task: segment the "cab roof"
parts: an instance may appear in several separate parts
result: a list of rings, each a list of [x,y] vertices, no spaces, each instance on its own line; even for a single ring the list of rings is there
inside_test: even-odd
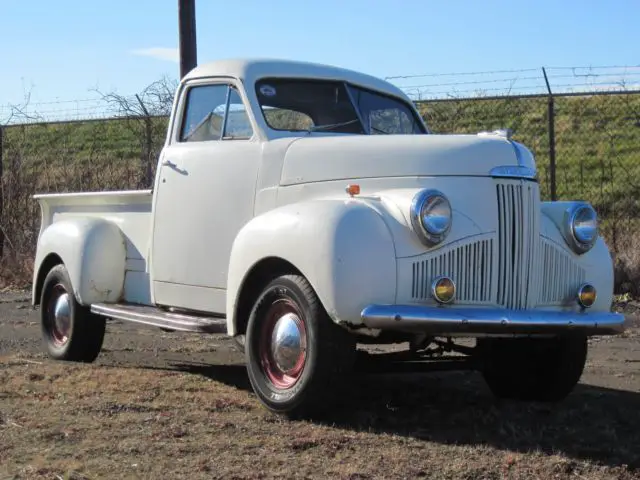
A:
[[[262,58],[248,59],[239,58],[220,60],[201,64],[186,74],[183,81],[192,79],[216,76],[226,76],[239,79],[244,83],[253,84],[262,78],[271,77],[304,78],[334,80],[340,80],[399,97],[410,101],[406,94],[400,89],[388,82],[373,76],[343,68],[323,64],[291,60]]]

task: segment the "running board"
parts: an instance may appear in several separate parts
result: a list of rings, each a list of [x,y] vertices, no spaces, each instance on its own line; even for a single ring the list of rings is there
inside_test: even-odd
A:
[[[91,311],[96,314],[108,318],[144,324],[171,330],[204,333],[226,333],[227,329],[226,318],[198,316],[179,313],[169,312],[150,306],[131,304],[92,304]]]

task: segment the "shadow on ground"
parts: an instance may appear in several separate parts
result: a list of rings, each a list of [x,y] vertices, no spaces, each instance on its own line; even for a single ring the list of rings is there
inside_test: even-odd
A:
[[[640,393],[630,392],[580,384],[565,401],[557,404],[531,403],[499,400],[492,396],[478,373],[470,371],[394,375],[367,375],[356,379],[342,392],[334,392],[340,397],[332,412],[314,422],[345,429],[399,435],[431,442],[475,446],[487,445],[506,450],[521,452],[539,451],[550,454],[559,452],[577,460],[588,460],[611,466],[627,466],[630,471],[640,471]],[[249,392],[251,388],[244,365],[211,365],[192,363],[172,364],[172,369],[203,376]]]

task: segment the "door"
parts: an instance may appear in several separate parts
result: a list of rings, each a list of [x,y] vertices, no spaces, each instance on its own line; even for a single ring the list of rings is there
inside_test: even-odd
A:
[[[240,92],[233,83],[210,82],[190,85],[183,94],[183,98],[176,112],[184,112],[176,120],[171,141],[164,149],[156,186],[151,255],[151,276],[155,304],[224,314],[228,265],[232,244],[238,232],[253,216],[256,180],[260,159],[261,150]]]

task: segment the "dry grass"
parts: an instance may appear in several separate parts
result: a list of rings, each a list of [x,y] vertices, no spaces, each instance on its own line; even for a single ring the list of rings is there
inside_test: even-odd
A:
[[[249,391],[244,367],[179,365],[177,371],[136,368],[68,365],[13,356],[0,359],[0,462],[9,478],[19,479],[84,478],[424,478],[445,479],[544,478],[567,479],[640,478],[640,433],[631,418],[637,418],[638,394],[584,386],[561,407],[495,403],[472,373],[449,374],[424,379],[382,379],[357,383],[332,418],[316,422],[287,422],[266,412]]]
[[[288,422],[265,411],[250,388],[242,357],[225,337],[170,333],[110,321],[102,353],[94,364],[84,365],[51,361],[42,352],[37,314],[8,296],[0,304],[0,479],[195,478],[325,478],[348,479],[398,478],[457,479],[640,479],[640,379],[637,368],[640,357],[640,321],[632,321],[625,336],[592,339],[585,375],[571,397],[557,405],[496,401],[476,372],[463,371],[405,375],[354,376],[344,391],[333,392],[340,400],[327,416],[310,421]],[[640,308],[631,302],[616,306],[629,314]]]

